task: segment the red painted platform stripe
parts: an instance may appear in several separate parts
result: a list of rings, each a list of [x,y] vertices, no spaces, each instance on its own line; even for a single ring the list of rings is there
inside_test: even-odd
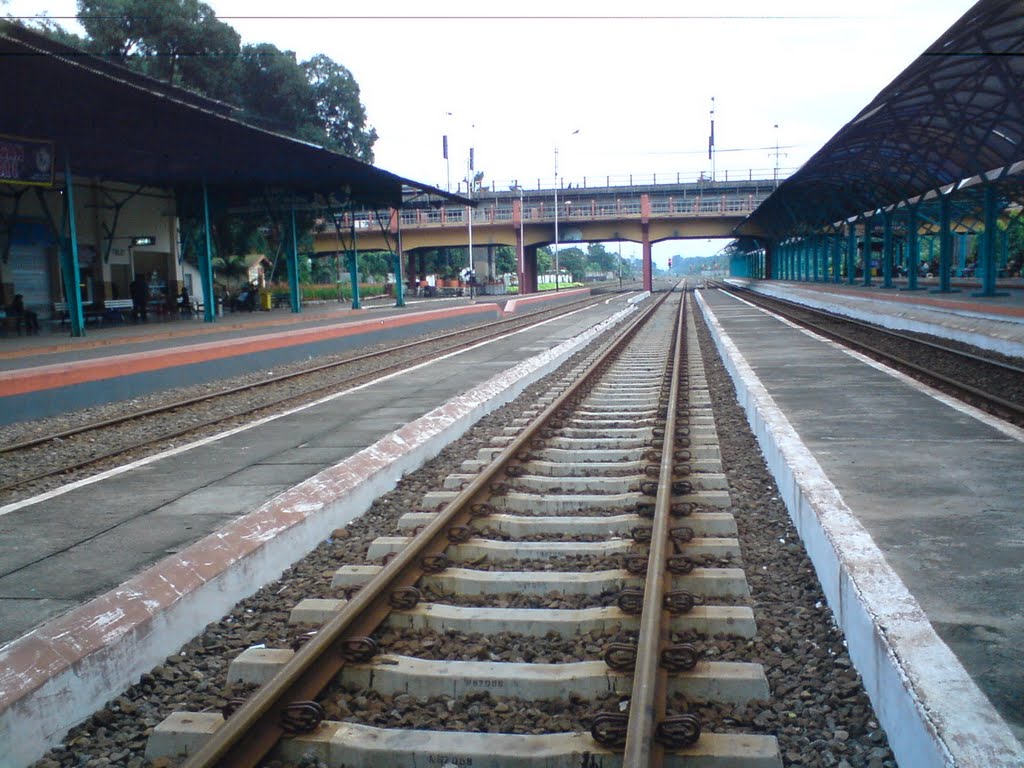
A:
[[[0,397],[42,391],[180,366],[188,365],[329,339],[364,334],[371,330],[400,327],[427,322],[439,318],[460,315],[499,313],[500,309],[495,304],[479,304],[389,317],[382,319],[267,334],[122,355],[34,367],[6,373],[0,379]]]

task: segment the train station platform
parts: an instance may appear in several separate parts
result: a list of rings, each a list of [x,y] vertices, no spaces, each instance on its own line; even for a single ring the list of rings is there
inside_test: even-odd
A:
[[[263,370],[320,355],[337,354],[378,344],[398,344],[424,334],[441,333],[587,297],[589,289],[521,296],[436,299],[410,299],[404,308],[395,307],[392,298],[364,302],[363,309],[353,310],[348,303],[333,302],[308,305],[300,314],[282,310],[229,313],[209,324],[196,317],[153,318],[144,323],[127,322],[107,327],[89,328],[85,337],[73,338],[62,332],[0,337],[0,425],[39,418],[170,389]]]
[[[0,766],[25,766],[61,739],[68,728],[129,685],[213,621],[370,506],[372,501],[471,427],[478,419],[511,400],[605,330],[633,315],[636,293],[612,295],[544,322],[433,360],[304,406],[174,448],[32,498],[0,505],[0,742],[14,750],[0,756]],[[138,343],[173,349],[196,340],[186,334],[160,340],[142,338],[150,329],[126,329],[123,351]],[[256,329],[244,324],[228,331],[228,340],[249,338]],[[298,324],[317,321],[304,315]]]
[[[968,282],[954,283],[954,292],[936,293],[934,282],[922,281],[923,289],[909,292],[900,284],[891,289],[883,289],[877,283],[872,286],[842,284],[729,278],[728,283],[764,294],[827,310],[892,329],[931,334],[1011,356],[1024,356],[1024,278],[1000,282],[996,296],[979,296],[980,286]]]
[[[700,304],[780,491],[807,550],[900,765],[984,768],[1024,766],[1024,604],[1019,587],[1024,579],[1024,521],[1019,504],[1024,497],[1024,432],[788,323],[720,290],[699,291]],[[899,293],[867,288],[756,281],[751,289],[811,304],[846,308],[882,325],[913,323],[916,329],[939,335],[985,336],[1002,349],[1015,350],[1024,347],[1024,306],[1019,295],[990,300],[971,296]]]

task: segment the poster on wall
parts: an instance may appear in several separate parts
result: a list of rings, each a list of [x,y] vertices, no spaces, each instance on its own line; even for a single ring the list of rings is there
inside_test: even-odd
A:
[[[21,184],[52,187],[54,183],[54,145],[52,141],[0,134],[0,183]]]

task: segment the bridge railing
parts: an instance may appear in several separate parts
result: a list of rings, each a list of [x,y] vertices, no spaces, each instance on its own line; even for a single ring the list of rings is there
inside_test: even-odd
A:
[[[763,194],[688,196],[650,196],[650,217],[744,215],[753,211],[767,196],[767,191]],[[584,201],[577,197],[573,199],[559,200],[559,221],[641,218],[641,200],[635,197],[625,197],[612,200],[599,198]],[[447,205],[438,208],[420,209],[403,209],[400,214],[402,228],[456,227],[468,225],[466,206]],[[513,222],[513,206],[511,202],[482,202],[473,212],[473,225],[507,224]],[[523,207],[523,221],[528,224],[555,222],[554,197],[547,201],[525,201]],[[369,226],[361,223],[357,213],[356,228]]]

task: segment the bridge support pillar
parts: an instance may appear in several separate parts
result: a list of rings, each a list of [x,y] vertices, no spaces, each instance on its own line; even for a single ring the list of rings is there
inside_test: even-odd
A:
[[[537,293],[538,289],[537,258],[538,247],[537,245],[523,247],[523,272],[520,278],[520,295]]]
[[[648,291],[653,291],[653,274],[652,251],[650,236],[650,224],[651,206],[649,194],[645,193],[640,196],[641,231],[642,237],[643,290]]]
[[[652,245],[650,240],[649,225],[645,223],[641,225],[642,233],[642,254],[643,276],[643,290],[648,291],[653,291]]]

